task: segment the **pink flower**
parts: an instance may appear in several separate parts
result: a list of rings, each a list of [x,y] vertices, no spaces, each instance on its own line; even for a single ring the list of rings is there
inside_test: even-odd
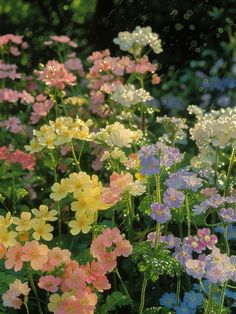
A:
[[[109,229],[111,228],[106,228],[100,236],[99,236],[101,241],[102,241],[104,246],[107,247],[111,247],[113,243],[116,244],[122,241],[123,240],[119,230],[118,228]]]
[[[58,287],[61,282],[61,279],[53,276],[54,275],[48,275],[46,276],[42,276],[39,280],[38,286],[42,289],[43,289],[49,292],[56,293],[54,292],[58,291]]]
[[[39,79],[44,82],[47,86],[52,87],[56,87],[59,89],[63,90],[65,87],[65,85],[74,85],[76,78],[75,76],[67,71],[64,65],[54,60],[50,60],[52,61],[48,61],[43,71],[39,71],[35,72],[39,75]]]
[[[83,66],[80,59],[78,58],[71,58],[67,60],[64,64],[66,69],[70,71],[74,71],[79,73],[80,76],[84,76],[85,73],[84,72]]]
[[[31,266],[34,270],[38,270],[42,269],[43,265],[48,261],[48,252],[49,250],[47,246],[45,245],[40,245],[38,241],[34,240],[30,242],[27,242],[24,246],[22,250],[23,253],[22,258],[23,261],[27,261],[30,262]]]
[[[128,240],[122,239],[121,241],[117,243],[117,246],[114,251],[117,256],[121,256],[121,255],[125,257],[128,257],[132,252],[132,246]]]
[[[1,122],[0,125],[0,126],[4,127],[12,133],[16,134],[23,131],[23,127],[19,118],[14,116],[11,117],[7,120]]]
[[[200,243],[204,245],[206,247],[212,250],[217,242],[218,240],[216,236],[215,235],[211,235],[211,233],[210,229],[206,228],[202,228],[204,229],[199,229],[197,234],[200,238]]]
[[[16,272],[21,270],[23,266],[22,253],[23,255],[22,246],[18,243],[14,246],[9,248],[6,254],[6,258],[5,265],[6,269],[10,269],[14,267],[14,271]]]
[[[58,247],[54,247],[54,248],[50,250],[48,256],[48,260],[49,264],[53,266],[53,267],[57,267],[61,265],[63,263],[67,264],[70,262],[70,258],[71,254],[69,250],[65,249],[63,249],[63,250]]]
[[[22,304],[22,301],[20,297],[21,295],[26,296],[29,294],[30,288],[29,288],[27,283],[25,283],[23,284],[20,280],[16,279],[14,282],[9,285],[9,290],[7,290],[5,294],[3,294],[2,298],[4,307],[10,307],[16,309],[20,309]]]

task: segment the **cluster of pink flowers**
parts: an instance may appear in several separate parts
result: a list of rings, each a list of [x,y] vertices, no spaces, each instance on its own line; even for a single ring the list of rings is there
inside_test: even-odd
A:
[[[69,38],[68,36],[62,35],[61,36],[53,35],[54,36],[50,36],[50,39],[52,40],[46,41],[44,43],[45,45],[50,46],[54,43],[66,44],[70,46],[71,47],[76,48],[78,47],[77,43],[76,43]]]
[[[36,102],[33,103],[32,107],[33,111],[31,113],[30,120],[32,124],[36,124],[41,118],[47,116],[50,110],[53,106],[53,102],[46,97],[45,95],[41,94],[40,94],[35,98]]]
[[[110,187],[104,190],[104,192],[102,196],[103,201],[108,204],[117,202],[120,198],[121,194],[122,194],[126,191],[129,186],[133,181],[133,178],[131,174],[129,173],[125,173],[121,172],[119,175],[118,173],[114,171],[110,177]]]
[[[2,297],[3,303],[4,306],[16,309],[20,309],[22,305],[22,301],[21,297],[23,296],[27,296],[29,293],[31,289],[29,287],[27,283],[23,283],[19,280],[17,278],[14,282],[9,285],[9,289],[4,293]]]
[[[36,71],[36,73],[39,77],[40,80],[44,82],[47,86],[51,87],[55,87],[62,90],[65,88],[65,85],[74,85],[77,77],[67,71],[64,65],[55,60],[51,60],[49,61],[48,61],[43,71]]]
[[[9,48],[10,55],[11,54],[15,56],[19,56],[21,53],[19,49],[19,47],[23,49],[28,48],[28,44],[27,43],[23,41],[23,36],[21,36],[10,34],[5,34],[7,35],[0,36],[0,48],[5,47]]]
[[[13,116],[5,120],[0,122],[0,127],[2,127],[8,130],[12,133],[15,134],[19,133],[23,131],[23,126],[19,118],[15,116]]]
[[[118,228],[111,229],[107,228],[93,241],[90,249],[91,253],[107,270],[108,271],[112,271],[117,265],[117,257],[123,255],[121,256],[128,257],[132,252],[132,247],[129,241],[124,239],[123,238]]]
[[[0,102],[4,102],[17,103],[17,102],[19,99],[22,103],[27,104],[33,103],[34,99],[34,97],[24,90],[21,92],[14,90],[6,88],[4,89],[0,89]]]
[[[91,288],[95,288],[99,293],[111,288],[111,286],[106,275],[107,273],[112,271],[117,265],[117,257],[122,255],[126,257],[130,255],[132,251],[132,247],[129,241],[124,239],[118,228],[111,229],[107,228],[97,238],[93,240],[90,252],[95,259],[85,265],[81,265],[76,261],[71,259],[71,253],[66,249],[55,247],[51,249],[35,240],[29,241],[22,245],[18,242],[7,249],[3,246],[1,258],[5,257],[5,266],[7,270],[13,268],[16,272],[21,270],[25,262],[29,263],[32,269],[37,271],[39,270],[45,273],[39,278],[38,286],[42,289],[48,292],[55,293],[60,289],[66,296],[60,298],[59,295],[52,295],[52,299],[59,298],[54,306],[53,312],[57,314],[67,313],[70,306],[70,313],[93,313],[97,302],[97,297]],[[5,306],[20,308],[21,304],[9,298],[13,291],[11,285],[9,291],[4,294],[3,298]]]
[[[6,161],[11,164],[18,163],[20,164],[23,169],[34,170],[35,164],[35,160],[32,154],[28,154],[23,152],[23,151],[16,149],[16,151],[12,152],[10,148],[5,146],[1,146],[3,147],[0,147],[0,160],[2,160]]]
[[[17,66],[14,64],[5,64],[3,60],[0,60],[0,79],[4,79],[9,78],[13,80],[17,79],[21,77],[21,74],[16,72]]]

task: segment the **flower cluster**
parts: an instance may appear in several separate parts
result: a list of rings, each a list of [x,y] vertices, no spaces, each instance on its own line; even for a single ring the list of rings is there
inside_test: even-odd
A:
[[[44,96],[46,95],[40,94],[36,96],[35,101],[32,106],[33,111],[31,113],[30,120],[32,124],[36,124],[41,118],[47,116],[50,110],[53,106],[54,105],[52,101],[46,98],[48,97]]]
[[[141,52],[143,47],[149,45],[152,50],[157,54],[161,53],[163,50],[162,51],[161,41],[159,38],[158,34],[152,32],[152,31],[151,27],[143,27],[137,26],[134,31],[130,33],[129,31],[121,32],[119,33],[117,38],[116,38],[112,41],[119,46],[121,50],[130,52],[136,56],[139,56]]]
[[[167,169],[174,165],[182,160],[183,156],[180,152],[179,149],[171,147],[172,146],[167,146],[160,142],[156,142],[158,143],[147,146],[142,147],[140,151],[138,152],[140,161],[141,174],[149,175],[160,174],[162,168]]]
[[[115,124],[111,124],[106,127],[107,128],[101,129],[97,133],[91,134],[92,140],[98,143],[104,143],[109,146],[111,147],[115,147],[116,146],[121,148],[124,147],[131,147],[131,143],[132,144],[138,141],[142,136],[142,132],[141,130],[131,131],[133,130],[127,128],[122,124],[118,122],[113,123]]]
[[[24,90],[21,92],[11,89],[6,88],[4,89],[0,89],[0,102],[5,102],[16,103],[20,100],[21,103],[25,104],[29,104],[34,102],[34,97]]]
[[[0,47],[2,51],[2,48],[5,53],[6,53],[9,51],[10,54],[14,56],[19,56],[21,53],[22,52],[18,49],[21,48],[23,49],[28,48],[28,44],[27,43],[23,41],[23,36],[20,36],[12,34],[5,34],[7,35],[0,36]]]
[[[91,177],[84,172],[77,173],[71,173],[68,178],[62,179],[59,183],[55,183],[51,188],[52,192],[49,196],[55,201],[59,201],[64,198],[70,193],[73,193],[74,200],[71,205],[71,210],[76,212],[75,216],[75,220],[71,220],[69,223],[69,227],[71,228],[71,233],[75,235],[81,232],[86,233],[90,231],[91,227],[90,225],[94,222],[98,210],[105,210],[109,208],[112,204],[107,204],[103,201],[102,197],[103,189],[101,182],[98,181],[98,177],[94,175]]]
[[[152,97],[151,97],[150,93],[144,90],[143,88],[139,89],[135,89],[135,86],[131,84],[126,84],[128,85],[121,85],[117,86],[114,92],[111,97],[111,99],[119,103],[123,106],[127,108],[129,108],[133,105],[142,104],[140,103],[145,103],[152,100],[154,98]]]
[[[23,302],[22,301],[21,297],[24,296],[28,296],[29,293],[31,289],[29,287],[27,283],[23,283],[18,279],[17,278],[14,282],[9,285],[9,289],[2,295],[3,304],[5,307],[9,307],[17,310],[21,308]]]
[[[17,148],[15,151],[10,151],[12,150],[8,147],[4,146],[1,147],[0,148],[0,160],[3,160],[10,164],[12,164],[19,163],[23,169],[32,170],[34,170],[35,165],[35,161],[34,157],[30,154],[25,153]]]
[[[53,149],[58,146],[69,143],[71,143],[73,139],[85,140],[86,141],[90,140],[89,128],[92,123],[91,119],[85,122],[78,118],[73,119],[70,117],[61,117],[53,121],[49,121],[49,125],[44,125],[38,130],[34,130],[34,138],[30,141],[30,145],[26,145],[26,149],[32,153],[41,151],[45,148],[49,149]]]
[[[42,71],[36,71],[36,73],[41,81],[45,83],[48,87],[55,87],[61,90],[63,90],[64,89],[66,85],[74,85],[77,77],[67,71],[64,65],[55,60],[50,60],[52,61],[48,61],[46,65]]]

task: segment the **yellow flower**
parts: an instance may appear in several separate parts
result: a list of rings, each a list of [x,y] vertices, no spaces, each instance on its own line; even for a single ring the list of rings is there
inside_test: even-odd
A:
[[[88,186],[91,186],[92,184],[90,177],[86,172],[82,172],[82,171],[78,173],[72,173],[69,175],[68,184],[68,191],[71,192],[71,193],[81,189]]]
[[[33,234],[33,238],[38,241],[39,241],[41,237],[45,240],[48,241],[52,240],[53,236],[51,233],[52,232],[54,228],[50,224],[46,224],[44,219],[33,219],[31,224],[33,229],[36,231]]]
[[[57,215],[57,211],[55,210],[48,210],[48,206],[44,205],[40,205],[39,208],[39,210],[35,208],[32,209],[33,214],[39,219],[41,218],[42,219],[46,221],[53,221],[57,220],[57,217],[54,217]]]
[[[91,227],[90,225],[94,222],[94,218],[93,216],[89,216],[83,215],[85,216],[75,216],[76,220],[73,220],[68,223],[70,224],[68,224],[71,229],[70,231],[72,235],[76,235],[80,233],[82,230],[82,233],[86,234],[87,233],[90,231]]]
[[[16,230],[20,232],[23,231],[29,231],[31,228],[31,213],[29,212],[22,212],[20,216],[20,218],[16,217],[13,218],[13,223],[17,225]]]
[[[14,231],[8,231],[7,227],[5,226],[1,226],[0,231],[0,243],[1,243],[7,247],[10,247],[15,245],[16,244],[16,240],[15,239],[17,235],[18,234]]]
[[[31,153],[33,153],[40,152],[43,148],[43,146],[39,143],[38,139],[34,138],[30,141],[30,145],[25,145],[25,149]]]
[[[51,188],[51,190],[54,192],[50,194],[50,197],[55,201],[59,201],[65,197],[68,193],[68,179],[62,179],[60,183],[56,183],[55,182]]]
[[[13,222],[13,217],[12,217],[10,212],[8,212],[4,218],[4,216],[0,216],[0,227],[2,226],[6,226],[6,227],[10,226]]]

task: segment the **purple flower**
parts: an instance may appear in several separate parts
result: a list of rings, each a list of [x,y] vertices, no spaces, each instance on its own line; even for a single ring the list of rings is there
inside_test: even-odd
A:
[[[166,192],[164,194],[164,203],[171,208],[179,208],[181,207],[183,202],[185,198],[184,192],[178,191],[172,188],[168,188]]]
[[[141,147],[141,148],[138,153],[138,154],[140,158],[140,159],[145,158],[153,157],[157,155],[157,149],[156,145],[152,144],[152,145],[145,146]]]
[[[140,166],[141,168],[140,173],[144,175],[150,175],[159,174],[160,172],[160,164],[157,158],[153,156],[152,157],[140,158]]]
[[[169,207],[168,207],[165,205],[157,203],[153,203],[151,206],[152,212],[150,216],[159,223],[164,223],[171,219],[171,215]]]
[[[188,259],[185,264],[186,268],[186,270],[187,274],[193,277],[193,278],[200,279],[204,276],[205,272],[205,262],[198,260]]]
[[[192,259],[192,249],[188,246],[184,245],[181,247],[176,248],[175,252],[173,254],[176,258],[181,264],[186,265],[184,264],[188,261],[186,260]]]
[[[169,234],[166,236],[161,236],[159,239],[160,242],[162,242],[166,243],[165,249],[166,248],[170,249],[177,248],[180,246],[180,239],[176,237],[175,238],[173,234]]]
[[[201,244],[206,248],[206,247],[211,250],[215,247],[215,245],[217,242],[218,241],[217,236],[213,235],[211,235],[211,232],[209,228],[202,228],[204,229],[199,229],[198,232],[197,232],[200,239],[199,239]]]
[[[198,237],[196,236],[189,236],[184,239],[184,244],[189,245],[192,250],[193,251],[199,253],[200,253],[205,249],[205,245],[204,245],[200,242]]]
[[[219,213],[219,217],[220,215],[221,217],[222,218],[224,222],[235,222],[236,220],[236,214],[234,209],[232,208],[222,208]]]
[[[168,187],[176,189],[183,190],[188,189],[194,191],[192,192],[196,192],[202,185],[202,179],[198,178],[197,177],[194,173],[183,170],[182,170],[175,173],[172,173],[169,177],[169,178],[166,182],[168,186]]]
[[[205,201],[206,205],[209,207],[217,208],[222,205],[224,204],[225,200],[226,199],[218,194],[215,194]]]
[[[164,146],[162,149],[160,156],[160,163],[164,168],[168,168],[175,164],[176,163],[180,162],[183,158],[183,154],[180,153],[179,149],[171,147],[172,146]]]
[[[196,215],[199,215],[207,211],[208,207],[205,201],[199,204],[200,205],[196,205],[193,207],[193,211],[194,211]]]

